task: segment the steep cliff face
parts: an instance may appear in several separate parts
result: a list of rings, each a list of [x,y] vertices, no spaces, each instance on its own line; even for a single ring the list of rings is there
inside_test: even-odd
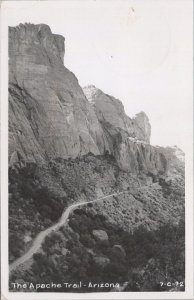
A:
[[[10,131],[9,135],[10,139],[9,148],[10,157],[16,152],[27,161],[32,161],[43,162],[49,158],[60,157],[75,157],[90,152],[97,154],[102,153],[108,146],[104,134],[95,114],[92,110],[74,74],[65,68],[63,64],[64,46],[64,38],[60,36],[52,34],[50,28],[46,25],[37,25],[25,24],[9,30],[9,111]]]
[[[148,143],[150,142],[151,128],[148,118],[144,112],[139,113],[132,119],[125,114],[124,107],[121,101],[111,96],[104,93],[99,89],[92,85],[83,88],[84,92],[87,98],[94,108],[95,112],[100,123],[105,132],[108,133],[108,137],[114,137],[117,133],[121,133],[131,137],[135,137],[138,139]]]
[[[162,148],[158,147],[157,148],[150,145],[151,127],[148,118],[144,112],[141,112],[131,119],[125,113],[123,105],[119,100],[102,92],[102,91],[92,86],[84,87],[84,92],[89,101],[92,105],[99,121],[108,141],[111,152],[115,157],[120,167],[125,170],[128,170],[134,173],[145,172],[157,173],[159,172],[163,173],[167,170],[168,162],[163,152]]]
[[[51,159],[59,157],[64,158],[75,158],[90,152],[96,155],[108,152],[115,156],[118,164],[122,169],[137,173],[142,171],[156,173],[166,171],[168,163],[165,157],[161,152],[159,148],[155,148],[149,144],[150,140],[151,128],[147,117],[143,111],[131,119],[125,113],[123,105],[119,100],[102,92],[93,86],[89,86],[82,90],[74,74],[64,67],[63,60],[65,50],[63,37],[52,33],[49,27],[43,24],[35,25],[29,24],[9,28],[9,143],[9,149],[10,165],[20,160],[42,163],[47,162]]]

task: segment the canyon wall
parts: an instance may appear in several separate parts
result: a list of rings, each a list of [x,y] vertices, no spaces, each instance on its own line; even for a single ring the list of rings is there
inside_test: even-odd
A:
[[[162,148],[150,146],[151,125],[145,113],[141,112],[131,119],[126,115],[121,101],[110,96],[93,86],[89,86],[82,89],[75,75],[64,66],[64,56],[65,52],[64,37],[52,33],[48,25],[40,24],[36,25],[30,24],[20,24],[18,27],[9,27],[9,157],[10,165],[20,162],[35,162],[43,164],[54,158],[75,158],[91,152],[95,155],[101,155],[107,152],[115,157],[118,164],[122,169],[135,173],[141,172],[164,173],[168,167],[168,161]]]

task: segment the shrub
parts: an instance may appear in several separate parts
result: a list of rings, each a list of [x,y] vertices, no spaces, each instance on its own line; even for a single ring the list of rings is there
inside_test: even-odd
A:
[[[88,248],[93,248],[95,246],[95,242],[93,238],[92,239],[90,234],[81,234],[80,238],[80,242],[85,246]]]

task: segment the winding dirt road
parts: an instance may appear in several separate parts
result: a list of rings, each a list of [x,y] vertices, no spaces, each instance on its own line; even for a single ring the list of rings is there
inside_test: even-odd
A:
[[[32,258],[34,253],[35,253],[40,249],[43,242],[46,236],[48,236],[52,231],[56,231],[57,230],[62,226],[66,224],[69,216],[72,211],[77,207],[100,201],[105,199],[125,193],[126,192],[118,192],[120,193],[115,193],[105,196],[102,197],[92,201],[86,202],[79,202],[75,204],[70,205],[63,213],[61,217],[58,222],[50,227],[39,233],[35,239],[34,240],[32,245],[28,251],[23,255],[12,263],[10,264],[9,269],[10,272],[14,271],[19,265],[23,264],[27,261]]]

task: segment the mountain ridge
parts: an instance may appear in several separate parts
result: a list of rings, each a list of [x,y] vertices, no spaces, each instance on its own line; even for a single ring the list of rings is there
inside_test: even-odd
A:
[[[44,24],[35,25],[26,23],[15,27],[9,27],[9,115],[9,157],[10,165],[20,162],[30,162],[45,163],[54,158],[75,158],[90,152],[96,155],[102,155],[107,151],[115,157],[120,167],[135,173],[141,171],[157,173],[166,172],[168,163],[165,159],[165,154],[162,147],[158,148],[150,145],[151,126],[145,113],[141,112],[131,119],[125,114],[124,107],[121,101],[105,93],[93,86],[89,88],[81,88],[75,75],[63,65],[65,52],[64,37],[52,33],[50,27]],[[133,138],[140,140],[142,144],[134,143]]]

